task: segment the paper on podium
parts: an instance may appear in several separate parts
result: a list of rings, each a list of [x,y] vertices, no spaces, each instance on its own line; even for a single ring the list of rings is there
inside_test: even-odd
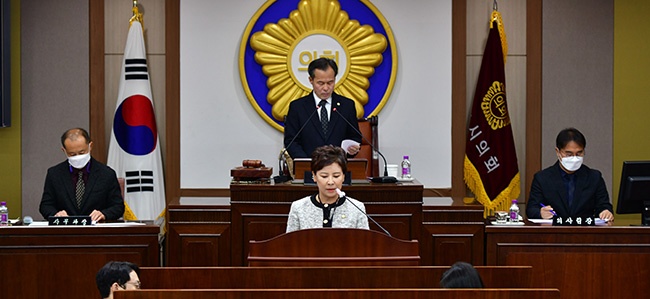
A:
[[[347,153],[348,153],[348,149],[352,146],[360,146],[360,143],[350,139],[344,139],[341,144],[341,148]]]

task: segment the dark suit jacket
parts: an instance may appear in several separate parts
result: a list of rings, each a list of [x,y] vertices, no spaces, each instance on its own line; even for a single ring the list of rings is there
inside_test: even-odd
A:
[[[599,213],[606,209],[612,212],[612,205],[611,205],[605,183],[600,172],[583,165],[575,172],[576,177],[574,199],[570,209],[567,198],[568,196],[561,174],[562,170],[558,161],[554,165],[536,173],[533,180],[529,197],[526,211],[528,218],[537,219],[541,218],[540,210],[541,208],[540,203],[547,205],[551,205],[558,216],[563,217],[598,217]]]
[[[309,158],[314,149],[323,145],[328,145],[341,146],[341,142],[345,139],[351,139],[361,143],[361,136],[357,133],[358,129],[358,125],[355,106],[353,101],[349,99],[334,93],[332,95],[331,109],[336,108],[338,111],[331,111],[328,128],[327,137],[323,134],[319,116],[317,112],[315,114],[316,107],[313,92],[306,96],[295,100],[291,102],[285,122],[284,135],[284,144],[292,158]],[[310,121],[289,147],[289,143],[308,120]],[[354,127],[354,129],[343,120],[341,116],[345,117]]]
[[[40,206],[40,212],[45,219],[56,214],[59,210],[65,210],[70,216],[75,215],[79,215],[88,216],[94,209],[102,212],[107,220],[114,220],[123,216],[125,208],[118,181],[114,170],[92,158],[91,157],[89,175],[86,184],[84,196],[81,209],[77,208],[76,201],[75,192],[71,175],[69,163],[65,161],[48,169],[41,201]]]

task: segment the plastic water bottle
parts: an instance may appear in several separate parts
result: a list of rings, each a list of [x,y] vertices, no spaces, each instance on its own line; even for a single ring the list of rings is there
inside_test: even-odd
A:
[[[512,204],[509,211],[510,221],[512,223],[518,223],[519,221],[519,210],[518,203],[516,199],[514,199],[513,201],[512,199]]]
[[[402,170],[402,176],[401,174],[402,179],[410,179],[411,177],[411,163],[409,160],[409,156],[403,156],[403,160],[401,164]]]
[[[8,226],[9,222],[8,213],[8,209],[6,205],[6,202],[2,201],[1,203],[0,201],[0,226]]]

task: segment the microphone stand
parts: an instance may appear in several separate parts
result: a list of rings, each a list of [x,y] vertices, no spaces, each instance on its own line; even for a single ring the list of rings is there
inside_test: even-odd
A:
[[[340,115],[340,117],[354,130],[370,145],[372,149],[376,152],[382,157],[384,164],[384,174],[383,176],[371,178],[371,181],[377,183],[396,183],[398,179],[394,178],[396,177],[388,176],[387,163],[386,159],[382,153],[376,148],[374,146],[369,140],[365,138],[361,132],[354,126],[335,108],[331,109]]]
[[[348,200],[352,205],[362,213],[375,224],[387,235],[391,237],[393,236],[382,226],[377,222],[370,216],[356,205],[352,200]],[[346,199],[346,196],[344,192],[337,188],[336,191],[340,198]]]
[[[287,182],[292,179],[290,173],[289,175],[288,165],[283,172],[282,161],[284,160],[286,166],[286,158],[284,158],[284,154],[288,151],[288,149],[293,143],[303,130],[310,121],[311,119],[316,113],[321,106],[316,106],[316,108],[310,115],[305,122],[298,131],[288,144],[281,152],[279,158],[279,175],[274,177],[274,182],[279,183]]]

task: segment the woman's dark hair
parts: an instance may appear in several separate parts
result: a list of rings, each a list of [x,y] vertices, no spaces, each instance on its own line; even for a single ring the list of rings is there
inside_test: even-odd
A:
[[[584,148],[586,147],[586,140],[583,134],[578,130],[574,128],[567,128],[559,132],[556,138],[556,145],[557,149],[561,149],[565,148],[568,143],[572,141],[576,142],[580,146]]]
[[[323,168],[332,164],[337,163],[341,167],[343,174],[347,173],[347,162],[344,150],[342,148],[330,145],[327,145],[316,148],[312,153],[311,160],[311,169],[313,173],[315,173]]]
[[[110,289],[113,284],[117,282],[119,286],[123,286],[131,279],[130,274],[133,270],[140,276],[140,270],[138,266],[130,262],[114,261],[110,261],[101,268],[96,275],[96,283],[99,291],[102,298],[107,298],[110,294]]]
[[[450,269],[443,273],[442,277],[440,281],[440,286],[443,288],[483,288],[484,285],[480,276],[476,270],[471,264],[463,262],[457,262],[452,265]]]

